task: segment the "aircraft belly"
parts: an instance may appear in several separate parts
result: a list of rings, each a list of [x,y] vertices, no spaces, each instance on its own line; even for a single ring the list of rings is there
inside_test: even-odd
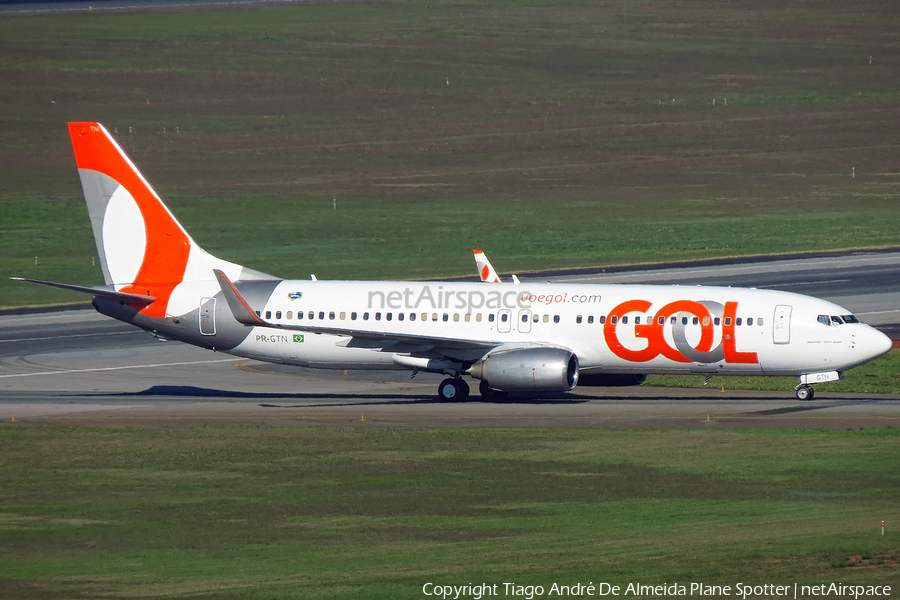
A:
[[[378,349],[347,347],[336,345],[342,340],[347,339],[343,336],[286,331],[255,327],[243,342],[231,352],[244,357],[293,365],[320,368],[343,369],[348,368],[367,369],[397,369],[391,359],[392,353],[382,352]]]

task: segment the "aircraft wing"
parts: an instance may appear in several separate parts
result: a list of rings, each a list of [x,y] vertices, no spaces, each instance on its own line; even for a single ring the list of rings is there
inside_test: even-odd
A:
[[[253,311],[227,276],[220,270],[213,270],[233,315],[238,322],[248,326],[257,326],[277,329],[346,336],[356,339],[405,344],[419,348],[419,351],[428,350],[448,350],[451,354],[462,351],[485,351],[503,345],[504,341],[480,341],[468,339],[412,334],[406,334],[367,330],[355,328],[314,325],[290,325],[271,323],[261,318]]]

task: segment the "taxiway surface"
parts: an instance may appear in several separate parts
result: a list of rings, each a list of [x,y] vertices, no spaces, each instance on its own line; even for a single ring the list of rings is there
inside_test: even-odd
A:
[[[285,367],[230,357],[175,342],[162,342],[139,330],[86,309],[0,315],[0,424],[33,423],[133,425],[182,423],[313,424],[360,426],[399,425],[420,426],[668,428],[696,427],[725,428],[783,427],[788,428],[827,428],[900,426],[900,397],[819,391],[815,402],[798,402],[789,388],[781,392],[746,392],[715,387],[692,389],[656,388],[577,388],[575,392],[555,397],[532,396],[497,402],[440,403],[434,398],[440,375],[420,374],[413,380],[408,372],[323,371]],[[835,300],[868,322],[890,332],[900,330],[900,294],[894,290],[900,277],[900,252],[882,252],[711,266],[695,265],[608,273],[549,276],[552,281],[671,283],[765,287],[796,291]],[[534,277],[530,283],[548,279]]]

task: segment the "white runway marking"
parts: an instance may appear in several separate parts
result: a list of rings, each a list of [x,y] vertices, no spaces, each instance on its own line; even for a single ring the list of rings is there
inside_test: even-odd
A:
[[[85,337],[94,337],[120,335],[128,335],[140,333],[144,333],[144,330],[135,330],[133,331],[114,332],[102,333],[80,334],[55,336],[37,337],[2,340],[0,340],[0,343],[6,343],[60,339],[76,338]]]
[[[146,365],[135,365],[112,367],[61,370],[57,371],[49,371],[0,375],[0,378],[9,378],[26,377],[42,375],[51,375],[81,373],[94,372],[123,370],[130,369],[151,368],[215,363],[232,362],[236,360],[241,360],[238,358],[199,361],[189,361],[170,363],[162,363]]]

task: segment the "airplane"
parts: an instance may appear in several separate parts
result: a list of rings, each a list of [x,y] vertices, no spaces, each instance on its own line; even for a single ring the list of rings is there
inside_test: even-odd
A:
[[[482,282],[491,283],[500,283],[501,281],[497,273],[484,253],[480,250],[474,248],[473,255],[476,265],[476,269]]]
[[[438,397],[445,401],[464,401],[470,394],[464,374],[478,380],[481,396],[493,400],[511,392],[566,392],[580,385],[638,385],[650,374],[747,375],[800,377],[795,392],[799,400],[813,399],[813,384],[842,379],[844,371],[873,360],[891,350],[891,340],[838,305],[813,297],[773,290],[702,286],[603,284],[441,282],[286,280],[212,256],[193,240],[105,128],[97,122],[73,122],[69,130],[105,283],[97,287],[15,278],[89,294],[96,311],[165,338],[247,358],[306,367],[341,369],[395,369],[447,374],[438,387]]]
[[[473,255],[476,265],[476,270],[481,281],[487,283],[499,283],[502,281],[483,251],[477,249],[473,249]],[[510,278],[516,285],[521,282],[514,273]]]

